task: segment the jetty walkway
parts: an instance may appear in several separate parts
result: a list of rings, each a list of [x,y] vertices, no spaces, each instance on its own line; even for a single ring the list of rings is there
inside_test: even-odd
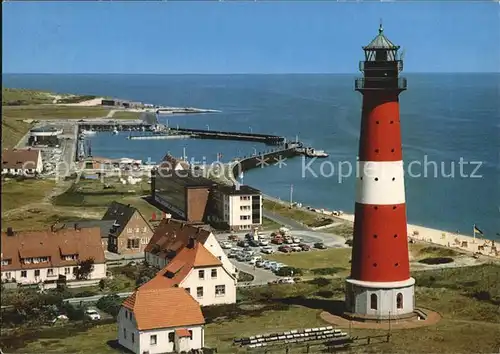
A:
[[[182,135],[190,135],[194,138],[203,139],[211,139],[230,140],[245,141],[260,142],[269,145],[278,145],[283,144],[286,140],[286,138],[278,136],[265,134],[247,133],[220,131],[206,130],[198,129],[176,128],[168,128],[170,132]]]

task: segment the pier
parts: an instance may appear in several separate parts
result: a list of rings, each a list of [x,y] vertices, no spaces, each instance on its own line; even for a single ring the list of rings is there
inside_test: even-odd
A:
[[[194,138],[201,139],[215,139],[226,140],[247,141],[258,142],[263,143],[269,145],[279,145],[283,144],[286,140],[286,138],[278,136],[265,134],[245,133],[236,132],[218,131],[206,130],[198,129],[176,128],[169,128],[169,131],[174,132],[177,134],[190,135]]]

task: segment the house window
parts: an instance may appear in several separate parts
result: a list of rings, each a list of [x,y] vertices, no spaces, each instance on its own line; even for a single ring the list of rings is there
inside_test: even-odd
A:
[[[197,287],[197,296],[198,298],[202,298],[203,296],[203,287]]]
[[[35,277],[39,277],[40,275],[40,270],[35,270]]]
[[[27,271],[21,271],[21,276],[22,278],[26,278],[27,276]]]
[[[215,288],[215,295],[218,296],[224,296],[225,294],[225,285],[216,285]]]
[[[192,330],[187,331],[189,332],[190,336],[191,337],[189,337],[191,341],[193,337],[193,333]]]
[[[135,341],[135,335],[133,332],[131,335],[132,343],[136,342]]]
[[[204,270],[199,270],[198,274],[199,272],[199,279],[204,279]]]
[[[138,227],[136,227],[135,232],[138,233],[140,232],[140,228]]]
[[[157,335],[151,335],[150,338],[150,345],[156,345],[157,343]]]
[[[54,275],[54,271],[51,267],[50,269],[47,269],[47,276],[52,276]]]
[[[64,274],[66,275],[70,274],[71,270],[70,268],[66,267],[64,270]]]
[[[143,233],[146,233],[147,231],[147,226],[144,226],[143,231]]]
[[[217,278],[217,269],[212,269],[211,272],[211,277],[213,278]]]
[[[377,310],[378,306],[378,298],[376,294],[371,294],[370,299],[370,308],[374,310]]]
[[[11,263],[11,259],[6,259],[8,260],[2,260],[1,263],[2,266],[10,265]]]
[[[128,227],[130,228],[127,228],[127,233],[132,233],[132,228]]]
[[[135,239],[128,239],[127,242],[127,248],[132,249],[136,249],[140,248],[140,240],[137,238],[133,238]]]
[[[185,288],[185,289],[189,294],[190,292],[190,288]]]
[[[74,274],[72,275],[76,275],[77,273],[77,267],[73,267],[72,273]]]
[[[402,293],[398,293],[396,298],[397,306],[398,309],[402,309],[403,307],[403,295]]]
[[[123,332],[124,339],[127,339],[127,332],[125,328],[124,327]]]
[[[175,332],[169,332],[168,335],[168,341],[169,343],[173,343],[175,338]]]
[[[6,278],[9,279],[11,278],[11,272],[6,272],[5,275]]]

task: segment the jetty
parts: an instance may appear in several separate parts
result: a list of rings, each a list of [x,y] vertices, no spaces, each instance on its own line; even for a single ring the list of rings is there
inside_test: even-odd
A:
[[[187,139],[192,138],[192,135],[170,134],[172,135],[164,134],[156,134],[152,135],[145,135],[133,136],[129,136],[128,139],[133,140],[159,140],[178,139]]]
[[[202,139],[218,139],[223,140],[246,141],[258,142],[263,143],[267,145],[279,145],[283,144],[286,140],[286,138],[274,135],[264,134],[248,133],[234,132],[222,131],[206,130],[198,129],[176,128],[168,128],[170,132],[183,135],[189,135],[193,138]]]

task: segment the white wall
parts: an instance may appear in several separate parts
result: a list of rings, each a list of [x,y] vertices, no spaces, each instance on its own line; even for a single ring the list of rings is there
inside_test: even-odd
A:
[[[65,275],[67,281],[77,280],[73,273],[73,269],[77,266],[67,266],[65,267],[47,267],[36,269],[4,271],[1,272],[1,278],[6,281],[14,278],[18,284],[32,284],[46,281],[57,280],[60,275]],[[106,277],[106,263],[94,264],[94,269],[87,280],[98,280]],[[52,274],[48,276],[48,270],[52,268]],[[22,277],[22,272],[26,271],[26,277]],[[39,276],[35,276],[35,271],[39,271]]]
[[[196,299],[201,306],[206,306],[236,303],[236,279],[229,274],[223,267],[219,266],[217,267],[207,267],[191,269],[191,270],[187,277],[181,282],[180,286],[186,289],[188,289],[192,297]],[[224,295],[216,295],[216,286],[219,286],[224,284],[225,291]],[[197,293],[198,287],[203,287],[203,297],[198,297]],[[200,280],[199,275],[200,270],[204,270],[204,278]],[[216,270],[216,277],[212,277],[212,270]]]
[[[262,224],[262,198],[260,195],[260,201],[259,205],[260,213],[260,219],[258,223],[254,225],[252,218],[253,209],[252,206],[252,195],[230,195],[225,203],[228,207],[227,215],[225,215],[225,220],[229,225],[231,227],[236,227],[242,230],[250,230],[253,226]],[[249,216],[249,219],[241,220],[241,216]],[[249,200],[242,200],[241,197],[249,197]]]
[[[202,325],[178,327],[164,328],[154,330],[142,331],[137,330],[137,325],[134,314],[122,306],[117,318],[118,326],[118,343],[135,353],[141,354],[147,350],[151,354],[174,352],[174,342],[169,342],[169,334],[179,328],[184,328],[192,331],[193,335],[192,339],[187,338],[187,342],[189,346],[189,350],[203,348],[204,344],[204,329]],[[151,336],[156,334],[156,345],[151,345]],[[133,316],[127,319],[125,315],[127,312]],[[132,333],[134,333],[134,342],[132,342]],[[126,339],[124,335],[124,328],[126,331]]]

